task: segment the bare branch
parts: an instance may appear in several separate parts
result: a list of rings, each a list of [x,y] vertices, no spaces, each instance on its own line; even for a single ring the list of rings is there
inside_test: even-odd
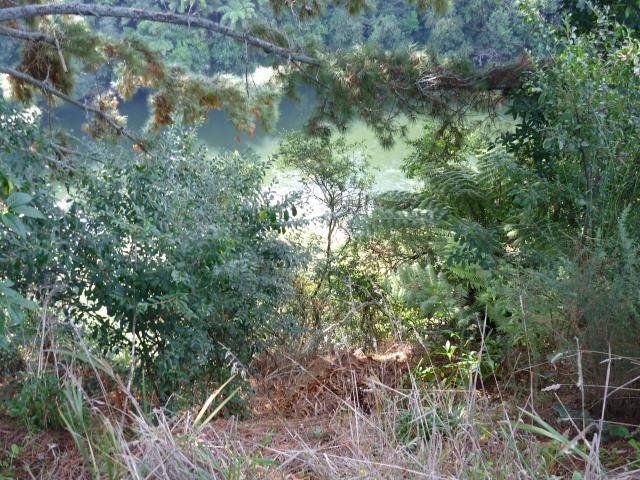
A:
[[[117,123],[112,117],[100,109],[79,101],[58,90],[49,83],[35,78],[22,72],[0,64],[0,73],[4,73],[27,83],[40,89],[49,94],[57,97],[68,103],[94,115],[104,121],[116,131],[120,135],[124,136],[136,144],[145,152],[144,148],[138,140],[122,126]]]
[[[237,31],[210,20],[195,16],[133,8],[89,4],[71,3],[65,4],[57,3],[53,4],[37,4],[6,8],[0,8],[0,22],[5,21],[51,15],[69,15],[126,18],[173,24],[204,29],[227,36],[285,58],[289,60],[312,65],[320,65],[319,60],[302,53],[297,53],[244,32]]]
[[[0,35],[14,38],[22,40],[37,41],[43,41],[48,43],[55,44],[55,40],[54,37],[47,34],[46,33],[23,30],[0,26]]]
[[[68,70],[60,44],[57,37],[54,33],[54,37],[55,47],[56,47],[60,62],[65,73],[68,73]]]

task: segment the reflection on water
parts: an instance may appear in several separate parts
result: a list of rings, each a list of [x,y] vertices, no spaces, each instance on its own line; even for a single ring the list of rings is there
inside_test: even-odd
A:
[[[242,151],[249,149],[265,160],[275,153],[281,132],[300,129],[309,116],[313,108],[315,99],[312,90],[301,90],[298,101],[286,98],[282,100],[279,110],[279,120],[273,132],[266,132],[258,128],[252,138],[240,134],[240,143],[235,140],[238,134],[224,111],[210,111],[207,121],[199,130],[198,138],[214,151],[237,150]],[[374,187],[375,191],[411,189],[412,184],[404,175],[400,168],[403,159],[410,149],[403,140],[399,139],[393,149],[383,150],[372,131],[363,122],[355,121],[344,135],[349,143],[361,143],[369,156],[375,180]],[[121,105],[120,112],[128,118],[128,128],[134,132],[142,129],[148,117],[147,93],[140,91],[131,100]],[[81,125],[85,120],[75,107],[63,106],[56,113],[56,117],[69,129],[79,132]],[[266,181],[276,180],[279,185],[278,190],[290,190],[299,186],[299,177],[293,172],[285,172],[275,166]],[[421,126],[417,124],[410,128],[409,137],[414,138],[418,136]]]
[[[240,134],[240,142],[236,141],[238,134],[224,111],[211,111],[205,124],[199,129],[198,138],[212,151],[250,151],[266,161],[277,151],[280,135],[286,131],[300,129],[309,117],[314,106],[315,98],[312,90],[299,91],[299,101],[286,98],[281,101],[279,108],[279,120],[273,132],[265,132],[259,126],[251,138]],[[378,192],[388,190],[407,190],[412,188],[412,182],[406,178],[401,169],[402,160],[408,153],[410,149],[404,140],[399,139],[393,148],[386,150],[381,147],[373,132],[362,121],[355,121],[344,135],[348,143],[359,143],[369,157],[374,182],[373,190]],[[264,187],[271,191],[274,198],[281,198],[292,192],[303,190],[299,174],[294,170],[286,170],[275,165],[268,172]],[[305,235],[318,235],[323,239],[326,235],[326,224],[322,219],[327,212],[322,204],[312,196],[304,196],[297,205],[301,214],[312,222],[304,229]],[[149,116],[146,92],[139,91],[131,100],[122,104],[118,110],[128,118],[128,129],[133,132],[143,129]],[[56,111],[55,116],[65,127],[79,133],[85,118],[75,107],[64,106]],[[417,138],[420,132],[421,126],[418,122],[410,128],[408,138]],[[337,245],[343,241],[342,235],[338,232],[333,240]]]

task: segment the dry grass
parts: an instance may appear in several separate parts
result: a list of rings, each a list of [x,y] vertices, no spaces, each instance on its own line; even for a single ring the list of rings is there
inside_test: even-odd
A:
[[[449,479],[527,479],[550,478],[620,479],[640,478],[640,471],[604,471],[593,452],[582,446],[586,459],[572,453],[565,445],[543,442],[517,426],[526,416],[477,393],[460,390],[421,390],[415,385],[404,390],[393,389],[373,380],[371,386],[379,401],[371,413],[365,413],[354,403],[344,400],[335,412],[295,418],[271,416],[244,421],[218,420],[200,428],[195,427],[191,414],[170,418],[157,409],[152,420],[133,414],[133,423],[127,427],[129,434],[117,424],[108,425],[117,440],[117,455],[113,457],[121,471],[133,478],[177,479],[182,478],[210,478],[387,479],[410,478]]]
[[[146,413],[131,390],[130,382],[120,379],[107,363],[91,357],[86,349],[80,346],[72,364],[78,367],[84,360],[83,375],[90,371],[101,383],[102,395],[90,397],[83,387],[83,380],[67,364],[61,377],[67,401],[61,411],[76,446],[46,468],[32,469],[24,457],[15,466],[25,474],[21,478],[119,478],[172,480],[185,479],[462,479],[640,479],[640,473],[630,460],[611,470],[601,464],[602,436],[587,434],[575,423],[562,431],[529,409],[519,409],[497,389],[490,395],[474,388],[464,389],[426,386],[415,380],[408,366],[392,356],[378,359],[342,354],[314,358],[304,363],[291,360],[266,371],[254,382],[258,393],[252,419],[206,419],[222,401],[222,396],[212,396],[211,404],[195,413],[170,414],[160,407]]]

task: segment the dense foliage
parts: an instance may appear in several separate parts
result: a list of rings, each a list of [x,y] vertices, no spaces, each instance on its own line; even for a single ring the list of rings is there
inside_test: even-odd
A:
[[[499,138],[465,125],[430,126],[405,163],[407,173],[425,183],[420,192],[381,195],[369,224],[377,242],[385,242],[400,264],[393,287],[407,305],[418,309],[420,316],[441,322],[457,335],[477,335],[486,325],[497,330],[501,346],[536,345],[534,352],[545,353],[570,348],[576,337],[587,350],[605,352],[609,348],[629,357],[637,355],[637,281],[636,255],[638,242],[636,211],[639,197],[637,171],[638,106],[638,41],[624,28],[601,17],[597,32],[578,35],[572,27],[556,32],[555,60],[532,76],[524,87],[514,94],[511,109],[517,124]],[[622,361],[609,373],[617,386],[635,380],[630,365]],[[605,368],[595,363],[585,373],[589,384],[602,384]]]
[[[439,387],[463,384],[474,388],[490,377],[519,391],[518,373],[529,373],[528,396],[558,375],[557,358],[576,359],[582,410],[601,406],[604,417],[638,423],[639,287],[640,46],[634,2],[581,2],[482,0],[433,1],[162,1],[162,14],[180,22],[106,14],[75,21],[57,16],[28,18],[29,30],[7,33],[21,49],[0,52],[8,95],[0,104],[0,349],[36,365],[37,383],[26,382],[15,398],[15,417],[43,417],[61,375],[48,358],[82,344],[82,354],[107,358],[120,374],[129,373],[133,387],[145,401],[197,403],[232,373],[252,371],[251,361],[282,351],[302,356],[336,344],[370,353],[387,341],[409,342],[422,348],[409,378]],[[295,95],[300,85],[311,86],[317,106],[299,132],[283,135],[273,162],[295,170],[302,192],[275,192],[265,185],[269,163],[237,151],[211,155],[187,127],[206,118],[209,110],[225,109],[238,130],[247,134],[275,125],[279,98]],[[341,136],[355,120],[362,120],[386,149],[405,137],[412,121],[425,125],[403,162],[404,173],[417,186],[411,190],[374,192],[366,145],[349,143]],[[91,116],[80,139],[13,100],[55,110],[55,97],[76,104]],[[128,133],[117,107],[140,89],[149,97],[152,127],[137,138]],[[146,0],[103,2],[150,11],[156,6]],[[255,67],[273,65],[268,81],[254,82]],[[210,23],[193,30],[179,14]],[[44,401],[29,399],[42,386]],[[537,367],[545,363],[555,371],[541,373]]]
[[[97,145],[87,158],[100,158],[100,163],[77,166],[63,190],[51,182],[53,173],[49,169],[34,176],[33,167],[43,163],[34,145],[31,153],[3,156],[3,172],[21,191],[38,192],[33,202],[46,217],[24,209],[16,212],[36,218],[28,226],[4,221],[12,228],[3,230],[1,266],[6,279],[14,279],[21,292],[28,292],[59,313],[61,325],[78,326],[96,341],[103,354],[116,355],[129,354],[135,342],[135,354],[149,383],[163,399],[177,392],[202,392],[208,381],[221,380],[230,351],[243,363],[264,343],[293,334],[292,321],[280,308],[290,292],[290,280],[303,256],[290,244],[278,238],[278,232],[291,224],[289,200],[274,202],[261,188],[265,165],[233,154],[213,158],[200,147],[194,147],[191,135],[172,132],[147,156]],[[11,128],[2,133],[19,142],[23,130]],[[22,126],[32,131],[38,129],[31,124]]]
[[[168,11],[205,16],[218,20],[225,25],[271,36],[287,43],[287,38],[295,38],[297,43],[304,46],[322,46],[332,52],[350,49],[357,45],[366,45],[372,49],[401,51],[413,44],[427,45],[439,55],[462,58],[487,63],[512,58],[521,53],[531,40],[519,17],[517,2],[496,0],[466,0],[451,2],[436,2],[434,6],[426,2],[387,1],[351,2],[346,9],[338,2],[282,2],[274,12],[272,6],[279,3],[260,0],[218,0],[211,2],[167,2],[165,6]],[[247,53],[243,45],[201,32],[186,37],[180,27],[168,27],[150,22],[142,22],[138,25],[126,20],[111,20],[99,19],[95,21],[100,30],[121,35],[136,35],[150,42],[155,50],[171,63],[202,74],[225,72],[243,73],[247,67],[251,72],[257,64],[269,63],[269,58],[257,51]],[[146,0],[129,0],[112,3],[119,5],[153,9],[156,5]]]

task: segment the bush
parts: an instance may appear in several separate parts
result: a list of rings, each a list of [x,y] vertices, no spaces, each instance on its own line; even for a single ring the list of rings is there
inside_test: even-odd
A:
[[[0,258],[0,274],[16,280],[16,288],[25,293],[58,286],[49,306],[51,315],[57,313],[89,335],[97,349],[110,357],[139,364],[138,378],[162,400],[184,393],[192,402],[212,384],[227,377],[230,361],[245,363],[263,346],[296,333],[296,321],[279,310],[290,294],[291,279],[304,257],[295,245],[283,239],[280,232],[295,225],[290,199],[274,202],[262,186],[265,165],[237,154],[209,156],[203,148],[194,147],[193,135],[176,131],[166,134],[151,154],[138,154],[116,146],[86,146],[86,166],[78,165],[72,177],[66,177],[68,192],[65,209],[59,204],[56,184],[51,185],[46,175],[36,176],[29,186],[39,193],[35,201],[47,219],[30,225],[29,244],[19,248],[6,248],[14,239],[8,235],[0,237],[2,251],[11,253]],[[16,160],[11,166],[17,179],[25,167]]]
[[[192,138],[175,134],[148,161],[114,160],[105,168],[88,178],[78,191],[67,218],[69,233],[67,240],[73,253],[65,262],[66,280],[71,289],[86,297],[86,303],[75,296],[66,300],[102,348],[113,353],[129,351],[132,335],[136,338],[136,354],[161,399],[180,391],[198,390],[198,382],[219,381],[227,374],[228,352],[246,363],[265,341],[283,333],[293,334],[294,321],[277,310],[289,293],[290,279],[301,259],[294,247],[279,237],[279,231],[291,225],[285,219],[291,206],[287,200],[273,204],[262,190],[264,167],[235,155],[210,157],[201,149],[192,148]]]
[[[37,429],[58,429],[64,426],[59,411],[63,398],[59,380],[55,375],[43,374],[38,376],[28,375],[23,378],[20,383],[20,389],[8,403],[7,412],[10,416],[16,419],[30,430]]]

